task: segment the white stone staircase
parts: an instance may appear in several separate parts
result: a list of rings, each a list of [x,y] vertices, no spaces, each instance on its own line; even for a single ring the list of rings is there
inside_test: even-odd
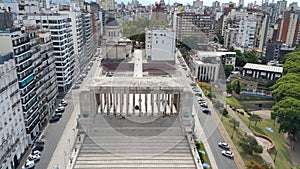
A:
[[[81,147],[74,166],[75,169],[82,169],[105,168],[110,169],[114,168],[119,169],[132,169],[143,168],[148,169],[152,168],[157,169],[163,168],[188,169],[196,168],[192,157],[188,143],[182,132],[177,116],[166,117],[164,118],[160,117],[153,121],[148,123],[141,123],[135,122],[125,119],[119,119],[113,116],[100,116],[89,129]],[[109,127],[105,125],[106,121]]]

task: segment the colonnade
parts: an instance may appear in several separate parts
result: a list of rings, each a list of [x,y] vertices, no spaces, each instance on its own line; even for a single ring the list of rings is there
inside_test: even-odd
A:
[[[111,115],[124,115],[131,116],[129,115],[142,116],[152,116],[160,114],[169,115],[175,113],[180,112],[180,93],[136,93],[138,94],[130,93],[96,93],[95,96],[96,103],[98,107],[97,113]]]

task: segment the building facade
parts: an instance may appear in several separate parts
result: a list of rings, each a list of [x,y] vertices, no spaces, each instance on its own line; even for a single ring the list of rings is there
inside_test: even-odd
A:
[[[56,71],[57,83],[59,92],[63,93],[68,91],[72,84],[74,79],[75,60],[74,53],[72,33],[70,22],[69,15],[53,13],[48,14],[45,13],[37,15],[29,15],[28,18],[36,21],[36,24],[42,29],[50,31],[54,52]]]
[[[247,64],[243,67],[243,71],[242,73],[243,77],[249,77],[257,79],[278,80],[283,74],[283,68],[281,67],[265,65],[258,64],[246,63]]]
[[[25,122],[27,136],[29,145],[35,139],[40,131],[40,120],[39,107],[37,99],[36,87],[35,78],[35,72],[36,65],[33,64],[35,60],[40,59],[40,47],[38,43],[38,36],[36,31],[26,32],[25,27],[20,28],[11,28],[10,30],[2,31],[0,34],[0,41],[7,42],[2,44],[0,48],[1,53],[13,52],[16,63],[16,67],[22,106]]]
[[[12,169],[16,167],[21,159],[21,154],[24,153],[25,149],[27,146],[26,132],[21,103],[20,93],[18,83],[16,66],[13,53],[9,53],[7,54],[0,54],[0,106],[1,110],[0,117],[0,168]]]
[[[152,29],[146,29],[145,37],[146,45],[146,58],[152,61],[175,61],[175,51],[176,43],[175,45],[176,39],[175,41],[176,34],[174,30],[165,28],[154,28]]]

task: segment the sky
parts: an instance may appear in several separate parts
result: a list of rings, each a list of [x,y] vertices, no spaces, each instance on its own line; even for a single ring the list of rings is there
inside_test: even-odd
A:
[[[181,3],[185,5],[186,4],[188,3],[192,5],[194,0],[170,0],[170,5],[171,4],[173,4],[175,2]],[[159,2],[159,0],[138,0],[140,3],[144,5],[153,4],[156,2]],[[211,3],[217,0],[203,0],[201,0],[203,1],[205,6],[210,6],[213,4]],[[230,1],[235,2],[237,5],[239,1],[240,0],[218,0],[221,3],[226,3]],[[298,7],[300,4],[300,0],[287,0],[287,7],[290,3],[294,2],[298,2]],[[127,3],[128,1],[131,2],[131,0],[115,0],[118,2],[122,2]],[[254,0],[244,0],[245,4],[246,4],[256,1]],[[257,4],[261,4],[261,1],[263,0],[257,0]],[[169,0],[164,0],[167,5],[169,1]],[[272,0],[269,0],[269,2],[272,2]],[[274,0],[274,2],[277,2],[277,0]]]

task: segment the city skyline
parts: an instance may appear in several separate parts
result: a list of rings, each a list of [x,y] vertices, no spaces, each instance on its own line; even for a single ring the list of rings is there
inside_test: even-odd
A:
[[[181,3],[184,5],[188,4],[192,5],[194,0],[187,0],[189,1],[183,0],[165,0],[165,2],[167,5],[170,1],[170,4],[172,4],[176,2]],[[144,5],[153,4],[156,2],[159,2],[159,0],[139,0],[140,3]],[[203,0],[204,7],[205,6],[210,6],[213,4],[211,3],[217,1],[215,0]],[[221,4],[224,3],[233,2],[237,4],[238,4],[239,0],[223,0],[219,1]],[[119,3],[124,2],[126,4],[128,3],[126,2],[131,2],[131,0],[117,0],[115,1]],[[298,2],[295,0],[287,0],[287,7],[290,3],[294,2]],[[254,4],[255,0],[254,0],[250,2],[248,1],[244,1],[245,3],[249,3],[253,2]],[[261,1],[259,0],[255,2],[259,5],[261,4]],[[269,0],[269,3],[273,1],[272,0]],[[274,0],[276,2],[278,1]],[[298,4],[299,6],[299,3]]]

